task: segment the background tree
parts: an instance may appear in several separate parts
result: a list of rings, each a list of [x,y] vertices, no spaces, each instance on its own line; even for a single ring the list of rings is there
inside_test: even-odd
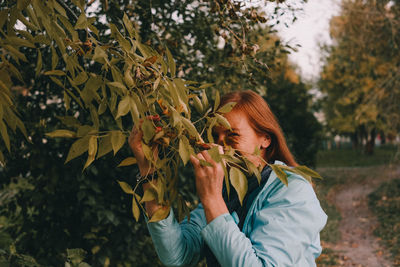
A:
[[[96,19],[91,18],[84,1],[72,1],[65,6],[62,1],[7,1],[2,3],[0,24],[4,38],[1,43],[2,52],[0,78],[9,90],[6,94],[15,102],[0,102],[9,109],[3,118],[6,122],[8,130],[0,129],[3,135],[2,152],[8,147],[4,132],[18,127],[22,130],[10,135],[10,152],[3,160],[7,163],[1,172],[2,186],[0,196],[1,244],[0,258],[12,265],[25,265],[35,261],[26,255],[32,255],[40,265],[58,265],[71,256],[67,248],[82,248],[87,252],[86,261],[94,265],[121,265],[148,266],[156,257],[144,224],[135,224],[130,211],[133,198],[123,194],[115,180],[124,180],[131,185],[135,184],[135,167],[115,167],[131,153],[121,141],[117,147],[108,140],[108,147],[98,143],[98,154],[105,154],[92,163],[91,152],[84,158],[78,158],[64,165],[71,144],[70,140],[49,138],[44,134],[56,129],[67,127],[71,131],[61,133],[87,139],[93,129],[104,129],[123,132],[121,128],[130,130],[132,119],[117,120],[121,93],[113,101],[112,92],[123,91],[118,84],[107,84],[120,80],[125,87],[129,86],[129,78],[119,76],[116,71],[106,74],[106,95],[99,89],[99,95],[91,94],[96,77],[103,72],[106,61],[120,57],[120,47],[127,45],[116,29],[129,36],[127,22],[123,15],[124,11],[129,15],[137,42],[149,44],[156,49],[150,53],[158,53],[157,60],[164,60],[169,70],[165,79],[176,82],[172,77],[179,79],[213,82],[219,87],[209,87],[204,95],[201,85],[191,85],[202,104],[219,90],[224,91],[245,88],[255,88],[255,84],[273,80],[279,53],[288,49],[274,37],[273,45],[266,46],[263,55],[256,55],[256,42],[248,38],[255,29],[253,23],[265,21],[256,9],[244,9],[232,1],[216,2],[179,1],[170,3],[166,1],[140,1],[133,5],[126,1],[102,1],[94,12]],[[183,169],[178,180],[179,195],[190,201],[189,209],[196,203],[193,180],[189,169]],[[145,49],[137,54],[142,57],[137,63],[140,71],[133,71],[128,74],[137,82],[153,62],[152,56],[144,57]],[[18,114],[27,129],[27,138],[23,138],[24,128],[19,121],[8,119],[11,114]],[[140,89],[149,86],[144,82],[149,81],[154,85],[157,79],[153,77],[139,82]],[[129,66],[114,62],[117,69],[125,75]],[[217,48],[218,35],[227,40],[224,48]],[[300,98],[305,104],[305,88],[300,86]],[[165,47],[169,47],[176,60],[175,66]],[[306,105],[297,105],[299,112],[307,112]],[[200,113],[193,108],[192,113],[193,118],[200,117]],[[264,67],[254,79],[256,67]],[[273,33],[273,28],[267,28],[266,38]],[[17,19],[26,26],[14,27]],[[108,22],[115,24],[114,30],[109,30]],[[101,50],[114,55],[105,58]],[[81,167],[87,164],[91,165],[81,172]],[[46,28],[46,33],[41,32],[38,28]],[[263,91],[270,89],[264,84]],[[107,152],[120,151],[114,155]],[[268,91],[268,98],[274,94]],[[100,113],[106,104],[106,111]],[[283,73],[281,81],[285,80]]]
[[[326,62],[321,75],[319,86],[326,95],[325,101],[325,111],[329,127],[334,132],[351,136],[356,147],[362,140],[366,140],[366,152],[370,154],[373,150],[375,139],[378,133],[382,136],[395,137],[399,130],[399,102],[400,98],[399,83],[399,50],[400,38],[398,33],[400,25],[399,14],[399,3],[395,1],[342,1],[341,14],[331,20],[331,35],[334,40],[334,46],[327,48]]]

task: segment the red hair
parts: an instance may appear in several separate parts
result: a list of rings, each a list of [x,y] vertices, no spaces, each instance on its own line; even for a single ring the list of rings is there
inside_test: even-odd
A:
[[[265,158],[266,161],[271,162],[278,160],[283,162],[290,166],[296,166],[298,165],[288,147],[283,133],[276,118],[265,100],[258,94],[250,90],[240,91],[228,93],[221,98],[220,107],[230,102],[237,102],[233,109],[234,110],[243,112],[247,117],[251,126],[256,133],[262,136],[267,135],[271,138],[271,142],[266,151]]]

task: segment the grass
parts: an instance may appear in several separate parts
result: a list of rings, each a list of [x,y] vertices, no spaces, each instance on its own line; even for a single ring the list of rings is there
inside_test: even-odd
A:
[[[390,251],[393,257],[394,262],[394,266],[400,266],[400,176],[399,178],[383,184],[375,191],[369,195],[369,207],[374,212],[378,219],[379,225],[375,232],[376,235],[382,239],[386,246]]]
[[[391,163],[396,163],[400,162],[400,150],[398,146],[388,145],[383,145],[385,146],[376,147],[373,155],[366,155],[362,149],[357,149],[357,150],[349,148],[338,149],[328,150],[319,151],[317,155],[317,168],[328,167],[357,167],[368,166],[383,165]]]

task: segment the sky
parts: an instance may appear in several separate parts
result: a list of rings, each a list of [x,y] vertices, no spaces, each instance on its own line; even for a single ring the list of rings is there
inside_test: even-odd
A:
[[[286,41],[293,46],[296,44],[301,44],[297,52],[293,52],[289,55],[290,61],[299,67],[299,73],[305,80],[313,80],[317,78],[321,69],[319,43],[329,44],[332,42],[329,33],[329,22],[331,18],[339,13],[339,0],[308,0],[308,2],[303,6],[304,10],[297,13],[297,21],[287,27],[282,24],[277,27],[278,33],[284,41]]]

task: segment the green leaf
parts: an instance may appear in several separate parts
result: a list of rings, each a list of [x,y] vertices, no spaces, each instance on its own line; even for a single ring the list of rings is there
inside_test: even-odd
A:
[[[142,145],[142,149],[145,156],[147,160],[152,161],[154,160],[153,153],[151,149],[148,145],[143,142],[141,143]]]
[[[206,90],[202,90],[202,94],[201,97],[202,95],[203,110],[207,110],[209,107],[209,103],[206,92],[204,91]]]
[[[80,122],[74,117],[72,116],[56,116],[63,124],[69,127],[73,127],[75,128],[81,126]]]
[[[88,76],[86,72],[83,71],[79,73],[73,80],[73,81],[77,86],[82,84],[86,82],[88,78]],[[89,82],[94,82],[92,81],[91,81]]]
[[[140,203],[145,203],[143,202],[151,201],[157,199],[157,193],[155,189],[151,187],[149,187],[144,193],[144,194],[141,200],[140,199]]]
[[[42,68],[42,56],[40,50],[38,50],[37,61],[36,65],[35,76],[38,77]]]
[[[137,162],[136,158],[133,157],[129,157],[125,159],[116,167],[128,166],[132,165],[137,163]]]
[[[83,126],[79,126],[77,131],[77,135],[78,137],[82,137],[87,135],[96,133],[96,129],[95,129],[92,127],[88,125],[81,125]]]
[[[155,133],[155,129],[152,122],[149,120],[144,120],[141,126],[141,127],[143,134],[143,141],[144,139],[145,143],[149,143],[150,140],[154,137]]]
[[[273,164],[269,164],[269,165],[275,173],[277,176],[282,182],[283,183],[287,186],[288,186],[288,182],[287,175],[280,167],[279,165]]]
[[[132,212],[134,217],[136,221],[137,222],[138,222],[140,214],[140,211],[134,195],[132,198]]]
[[[111,134],[111,142],[114,153],[114,155],[121,149],[124,144],[126,140],[126,136],[120,131],[112,131]]]
[[[97,141],[97,136],[90,136],[89,143],[88,153],[88,157],[83,169],[85,169],[94,161],[96,153],[97,153],[98,146]]]
[[[186,118],[182,117],[182,122],[185,128],[186,128],[190,135],[191,136],[196,138],[196,140],[200,140],[200,138],[199,134],[196,129],[194,125],[193,125],[191,121]]]
[[[215,141],[212,134],[213,127],[214,127],[217,121],[217,119],[218,118],[214,117],[210,119],[209,125],[207,129],[207,134],[208,142],[211,143],[215,143]]]
[[[17,49],[12,46],[8,45],[4,45],[4,48],[10,52],[17,62],[18,60],[19,59],[25,62],[29,62],[28,61],[26,58],[26,56]]]
[[[204,83],[206,84],[202,84],[199,88],[200,89],[205,89],[214,85],[213,83]]]
[[[98,151],[97,158],[99,158],[103,156],[112,151],[111,136],[111,134],[107,134],[106,136],[101,137],[99,143],[99,147]]]
[[[108,56],[104,50],[99,46],[96,46],[93,57],[92,58],[93,60],[98,62],[102,64],[108,64]]]
[[[231,167],[229,172],[230,180],[232,185],[235,189],[238,195],[241,205],[243,205],[243,200],[247,192],[248,188],[248,183],[247,178],[240,169],[239,169],[235,167]]]
[[[203,113],[203,108],[200,98],[198,96],[194,96],[193,99],[194,106],[197,112],[202,115]]]
[[[77,29],[86,29],[87,25],[87,19],[85,13],[86,12],[81,12],[81,13],[76,23],[74,28]]]
[[[5,123],[1,120],[0,121],[0,132],[3,139],[3,141],[5,144],[8,151],[10,152],[10,141],[9,137]]]
[[[170,68],[171,77],[175,77],[176,71],[176,65],[171,53],[169,49],[167,48],[169,47],[166,47],[166,51],[168,62],[169,70]]]
[[[50,75],[61,76],[65,76],[66,74],[66,73],[60,70],[50,70],[52,71],[47,71],[43,74],[46,75]]]
[[[170,211],[170,207],[168,206],[164,207],[162,207],[159,209],[154,213],[149,221],[150,222],[157,222],[162,220],[166,218],[168,215]]]
[[[297,166],[292,169],[297,170],[298,170],[307,175],[312,177],[322,179],[322,177],[316,172],[306,166],[302,165],[304,166]]]
[[[132,95],[129,99],[129,103],[130,111],[132,118],[135,124],[139,125],[139,118],[140,112],[139,114],[140,101],[139,97],[136,94],[132,93]]]
[[[66,163],[75,158],[81,155],[87,151],[89,147],[89,142],[90,136],[84,136],[84,137],[79,139],[72,144],[68,154],[67,158],[65,162]]]
[[[55,46],[51,46],[52,57],[51,58],[51,63],[52,69],[55,69],[57,66],[59,59],[58,55],[57,54],[56,49],[53,47]]]
[[[219,91],[216,91],[216,94],[214,104],[214,111],[216,111],[220,104],[220,95]]]
[[[76,137],[76,133],[74,132],[73,131],[60,129],[61,130],[56,130],[52,132],[46,133],[46,136],[48,136],[52,138],[62,137],[67,138],[74,138]]]
[[[128,194],[132,194],[134,193],[132,189],[129,184],[128,184],[125,182],[121,181],[117,181],[119,184],[121,188],[124,192]]]
[[[227,113],[231,111],[236,104],[236,102],[229,102],[217,110],[217,112],[222,113]]]
[[[218,146],[214,146],[206,152],[208,152],[208,153],[215,162],[217,162],[217,163],[222,161],[222,158],[220,153],[219,148]]]
[[[112,86],[120,89],[124,91],[122,92],[126,92],[127,90],[126,86],[120,82],[108,82],[107,84],[108,86]]]
[[[227,169],[227,165],[226,164],[222,164],[222,165],[224,172],[224,179],[227,192],[227,195],[229,199],[230,193],[230,188],[229,177]]]
[[[181,136],[180,140],[179,141],[179,154],[182,160],[184,165],[188,164],[187,163],[190,159],[190,151],[188,148],[190,145],[188,139],[185,137],[187,136]]]
[[[17,37],[7,37],[7,40],[11,45],[16,46],[28,47],[32,48],[36,48],[34,44],[27,40]]]
[[[118,118],[125,115],[129,112],[130,108],[130,98],[129,96],[126,96],[119,102],[118,106],[118,110],[116,118]]]
[[[123,20],[123,22],[128,33],[131,38],[134,38],[135,36],[135,31],[132,23],[126,13],[124,13]]]
[[[66,11],[65,10],[57,1],[53,1],[55,11],[56,10],[58,10],[56,11],[62,15],[62,16],[67,17]]]
[[[208,167],[213,167],[213,165],[209,162],[202,159],[199,159],[199,162],[201,166]]]
[[[216,119],[217,117],[217,122],[222,126],[227,129],[231,129],[231,127],[227,119],[223,116],[217,113],[215,113]]]

